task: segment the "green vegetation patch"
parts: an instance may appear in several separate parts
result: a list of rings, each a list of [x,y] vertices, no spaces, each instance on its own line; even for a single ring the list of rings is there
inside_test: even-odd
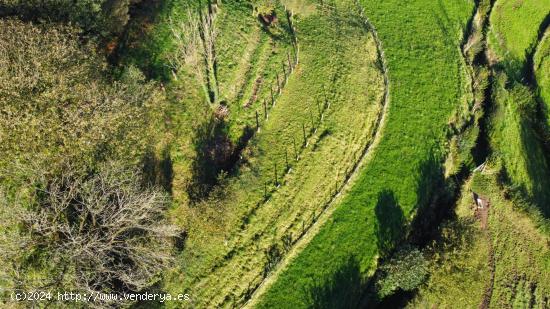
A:
[[[468,308],[479,307],[482,302],[488,302],[490,308],[512,307],[517,308],[545,308],[549,306],[550,280],[550,251],[547,244],[548,236],[541,232],[527,215],[520,210],[529,207],[523,205],[524,201],[506,199],[495,176],[497,169],[493,167],[486,167],[483,173],[476,173],[462,188],[463,195],[458,203],[456,211],[458,218],[455,222],[448,224],[443,230],[443,240],[435,247],[444,250],[436,250],[432,260],[430,278],[428,282],[420,288],[418,294],[408,306],[412,308],[423,307],[457,307]],[[479,216],[475,217],[475,207],[470,191],[475,192],[490,202],[487,230],[482,228]]]
[[[491,120],[490,138],[496,155],[503,160],[505,169],[505,178],[513,183],[516,188],[526,196],[531,197],[545,215],[550,214],[550,194],[548,190],[550,183],[549,171],[544,152],[539,139],[532,128],[535,120],[536,101],[529,89],[525,86],[516,84],[508,90],[505,86],[507,81],[506,75],[500,74],[496,77],[494,88],[493,86],[495,110]]]
[[[528,56],[533,52],[536,45],[541,25],[550,12],[549,9],[549,4],[547,0],[521,0],[513,1],[497,0],[494,5],[491,13],[490,20],[491,26],[488,37],[488,43],[493,52],[495,59],[492,60],[499,62],[504,61],[503,64],[508,74],[519,81],[523,72],[525,62]]]

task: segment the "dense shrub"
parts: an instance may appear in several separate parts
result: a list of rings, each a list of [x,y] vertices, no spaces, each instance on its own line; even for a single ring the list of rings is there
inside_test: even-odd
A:
[[[41,19],[74,23],[87,31],[91,31],[104,36],[121,33],[129,18],[129,6],[142,0],[2,0],[0,3],[0,14],[5,15],[19,15],[27,19],[36,20]]]
[[[406,291],[411,291],[415,289],[424,282],[428,274],[428,263],[424,256],[418,249],[411,247],[407,247],[400,250],[393,256],[389,262],[380,267],[381,275],[377,283],[378,296],[381,298],[388,296],[399,290]]]
[[[136,69],[127,69],[118,80],[107,79],[107,65],[95,53],[91,45],[82,46],[78,39],[78,34],[74,28],[57,26],[40,27],[15,20],[1,20],[0,25],[0,141],[0,167],[15,160],[46,164],[53,169],[63,161],[78,162],[83,166],[89,166],[106,158],[124,158],[127,162],[138,161],[148,142],[147,133],[153,108],[158,105],[156,88],[153,84],[144,82],[142,74]]]

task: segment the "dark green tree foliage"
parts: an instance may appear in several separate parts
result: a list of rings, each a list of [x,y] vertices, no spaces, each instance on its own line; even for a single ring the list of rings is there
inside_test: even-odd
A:
[[[82,46],[74,28],[57,26],[37,26],[15,20],[1,20],[0,25],[0,141],[0,167],[13,161],[30,162],[40,165],[47,164],[52,170],[63,161],[82,166],[91,166],[96,162],[109,158],[114,159],[121,158],[128,162],[138,161],[148,142],[147,134],[153,108],[156,104],[157,91],[153,84],[145,83],[141,74],[137,69],[128,68],[117,81],[107,78],[107,67],[104,61],[96,56],[92,46]]]
[[[69,22],[77,25],[86,31],[90,31],[105,37],[122,32],[129,19],[129,6],[142,0],[0,0],[0,16],[17,15],[21,16],[26,19],[35,20],[45,20],[63,22]]]
[[[381,299],[392,294],[398,290],[407,291],[412,291],[422,284],[428,275],[428,263],[424,256],[417,248],[411,247],[405,247],[397,252],[388,263],[382,265],[380,269],[381,273],[376,285],[378,297]]]

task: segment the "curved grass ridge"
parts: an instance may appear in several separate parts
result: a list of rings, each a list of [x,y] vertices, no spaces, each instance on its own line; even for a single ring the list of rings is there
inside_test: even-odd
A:
[[[381,140],[383,128],[385,124],[386,115],[390,104],[390,88],[387,65],[382,45],[375,28],[370,22],[368,18],[364,16],[364,10],[361,6],[360,13],[361,17],[364,19],[365,25],[372,33],[376,46],[378,58],[380,62],[384,80],[385,89],[383,99],[383,103],[382,112],[379,113],[372,133],[371,140],[364,149],[359,160],[354,166],[351,173],[347,176],[335,195],[329,201],[311,228],[308,229],[306,234],[301,236],[291,250],[277,266],[276,270],[261,281],[244,307],[249,308],[256,306],[258,301],[267,290],[292,261],[309,243],[331,216],[336,208],[335,206],[341,202],[347,192],[352,188],[360,174],[360,170],[369,162],[372,157],[372,153]]]
[[[426,201],[430,193],[428,174],[436,167],[425,165],[435,144],[444,139],[444,132],[448,118],[461,96],[461,55],[458,46],[462,29],[473,8],[473,3],[464,2],[442,1],[434,8],[433,1],[417,1],[413,2],[361,0],[383,43],[392,83],[392,106],[388,113],[382,139],[371,161],[349,193],[335,211],[331,218],[309,244],[281,274],[258,302],[257,308],[297,308],[321,306],[334,307],[353,306],[357,304],[364,278],[373,270],[380,251],[379,245],[393,242],[395,238],[385,239],[386,235],[376,231],[387,231],[399,235],[399,231],[404,222],[413,216],[417,205]]]
[[[538,37],[541,33],[540,25],[548,21],[548,16],[550,12],[550,6],[548,1],[533,0],[529,1],[509,1],[497,0],[494,5],[490,18],[490,22],[491,26],[488,35],[488,43],[494,54],[492,60],[501,64],[509,75],[517,80],[521,80],[526,72],[525,64],[527,59],[532,54],[537,42]]]
[[[265,121],[260,130],[243,153],[243,163],[233,175],[227,179],[221,197],[214,194],[211,200],[188,209],[174,209],[173,217],[188,218],[189,233],[185,249],[180,256],[180,269],[174,269],[167,277],[164,288],[169,292],[188,293],[196,307],[220,307],[239,306],[248,298],[248,294],[270,269],[266,267],[268,253],[275,247],[283,256],[297,238],[310,228],[333,195],[336,184],[340,186],[344,178],[355,165],[370,138],[383,101],[383,77],[377,66],[376,48],[372,35],[361,26],[343,21],[339,32],[335,29],[336,20],[311,14],[299,20],[300,42],[300,61],[269,115],[269,121]],[[288,153],[290,171],[285,166],[285,149]],[[295,137],[298,160],[294,159],[293,141]],[[278,171],[278,186],[274,182],[274,169]],[[321,108],[327,94],[327,108]],[[308,130],[304,134],[302,124]]]

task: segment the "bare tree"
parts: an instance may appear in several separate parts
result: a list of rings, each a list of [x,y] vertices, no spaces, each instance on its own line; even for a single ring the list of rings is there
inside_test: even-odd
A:
[[[170,20],[170,28],[173,35],[176,46],[176,50],[170,60],[172,66],[175,70],[179,70],[184,65],[190,68],[201,85],[209,102],[214,103],[218,101],[217,66],[216,45],[216,41],[218,34],[218,30],[215,24],[215,20],[217,15],[217,4],[209,4],[208,10],[199,10],[196,15],[189,9],[187,13],[187,17],[183,20],[179,21]]]
[[[154,189],[141,189],[137,172],[128,172],[120,165],[111,163],[101,167],[99,172],[91,176],[75,174],[68,169],[60,176],[52,179],[44,174],[32,179],[27,187],[19,192],[27,192],[22,195],[1,194],[0,205],[1,220],[0,229],[6,232],[0,235],[0,262],[9,263],[10,267],[4,269],[14,288],[67,291],[86,293],[116,293],[140,291],[154,283],[162,270],[169,266],[172,260],[172,241],[178,230],[163,219],[167,204],[166,195]],[[89,305],[101,307],[120,306],[120,302],[114,303],[102,302]]]

